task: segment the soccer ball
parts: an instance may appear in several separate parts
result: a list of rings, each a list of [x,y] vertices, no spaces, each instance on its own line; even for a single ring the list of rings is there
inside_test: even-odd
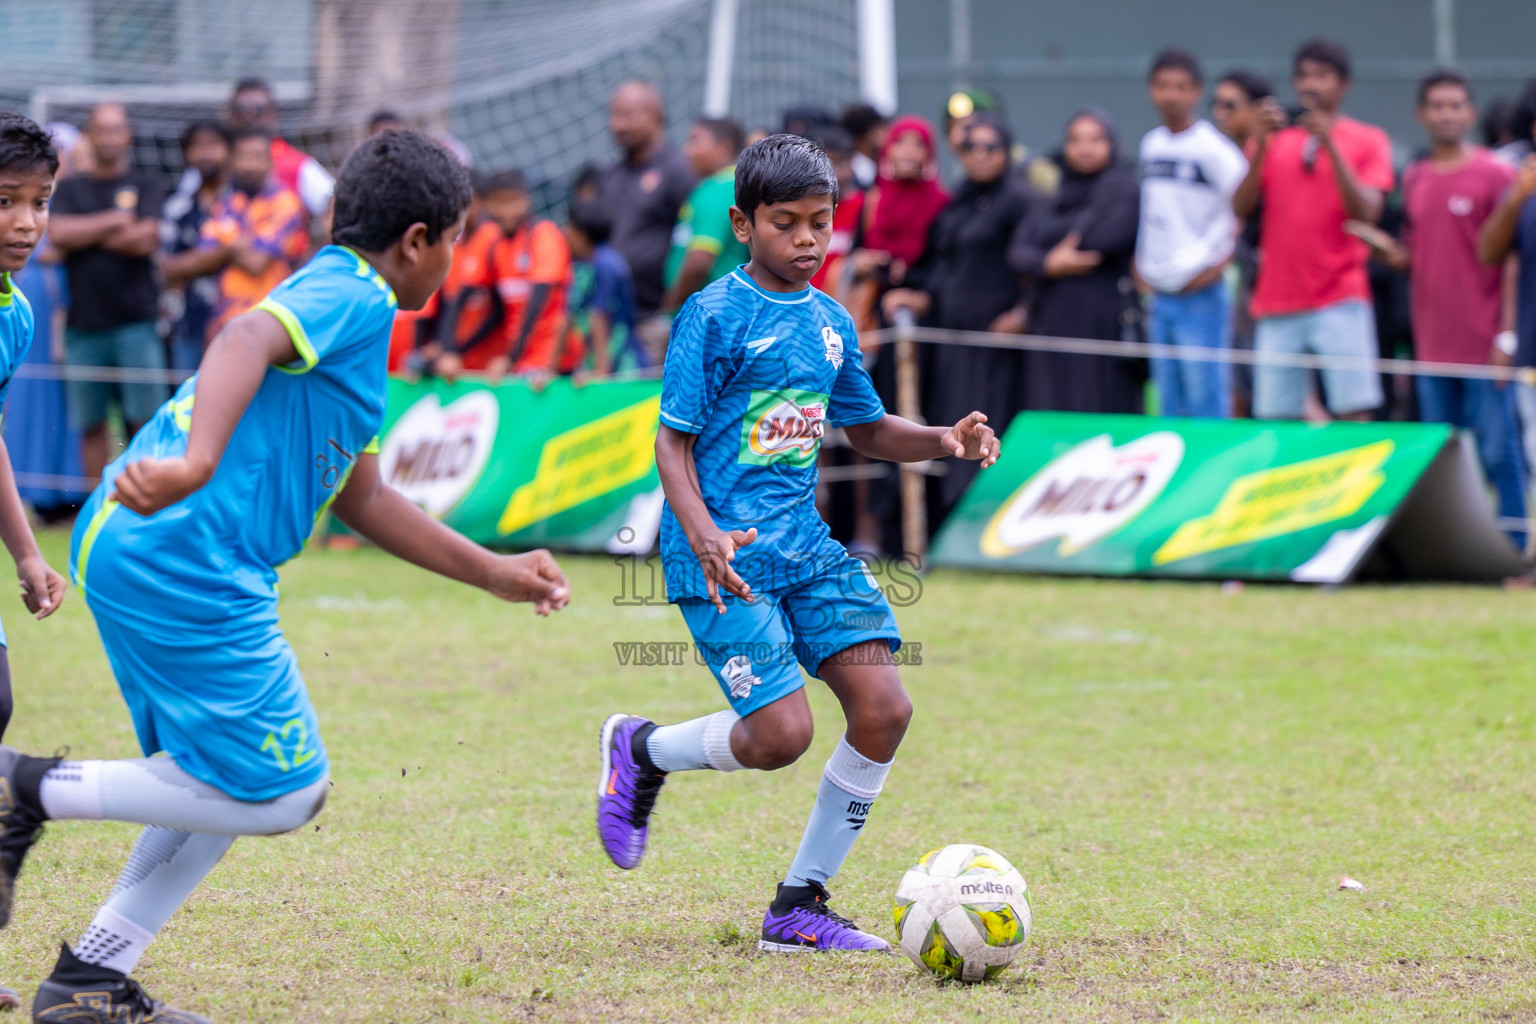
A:
[[[1017,956],[1029,936],[1032,918],[1026,883],[1017,869],[992,849],[968,844],[956,844],[929,852],[905,873],[896,891],[894,915],[900,946],[915,963],[940,977],[975,983],[995,977]]]

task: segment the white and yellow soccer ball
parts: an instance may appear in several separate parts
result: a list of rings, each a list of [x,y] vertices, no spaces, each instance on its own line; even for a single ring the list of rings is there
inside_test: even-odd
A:
[[[1031,928],[1032,916],[1025,879],[1011,863],[990,848],[958,843],[929,852],[904,874],[895,893],[894,918],[901,948],[919,966],[940,977],[975,982],[991,979],[1008,966],[1023,948]]]

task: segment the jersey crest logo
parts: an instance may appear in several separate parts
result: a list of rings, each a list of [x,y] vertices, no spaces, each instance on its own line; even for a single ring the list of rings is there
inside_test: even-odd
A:
[[[826,361],[832,364],[834,370],[840,370],[843,362],[843,342],[841,336],[830,326],[824,326],[821,330],[821,335],[824,346]]]
[[[719,672],[728,686],[730,695],[736,699],[744,699],[749,696],[753,688],[761,683],[760,677],[754,674],[751,660],[746,655],[738,655],[727,660]]]

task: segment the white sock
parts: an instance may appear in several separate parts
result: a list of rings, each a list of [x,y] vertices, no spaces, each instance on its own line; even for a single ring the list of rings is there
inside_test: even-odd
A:
[[[659,770],[666,772],[712,768],[721,771],[733,771],[741,768],[730,748],[730,733],[739,716],[733,711],[725,710],[711,715],[668,726],[659,726],[650,733],[646,740],[646,750]]]
[[[63,761],[44,774],[39,789],[39,795],[45,812],[49,818],[57,820],[98,820],[102,818],[101,770],[102,761]]]
[[[153,933],[104,905],[98,912],[75,947],[75,955],[82,961],[130,974],[154,937]]]

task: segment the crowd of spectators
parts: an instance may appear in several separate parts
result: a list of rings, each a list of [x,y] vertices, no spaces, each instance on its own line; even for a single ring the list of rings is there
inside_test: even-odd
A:
[[[1159,123],[1133,147],[1099,108],[1076,111],[1049,152],[1030,151],[1014,138],[999,100],[980,89],[954,93],[937,129],[922,116],[889,117],[862,103],[835,115],[814,103],[792,106],[776,129],[816,139],[832,157],[842,187],[827,258],[813,283],[847,305],[859,326],[877,384],[891,401],[894,376],[872,333],[906,318],[936,329],[1152,343],[1172,348],[1349,357],[1313,371],[1283,365],[1233,366],[1214,359],[1082,355],[1034,349],[924,345],[920,356],[923,412],[937,422],[985,407],[999,433],[1023,409],[1279,419],[1426,419],[1471,430],[1503,516],[1522,519],[1536,443],[1536,387],[1457,377],[1392,378],[1367,368],[1378,356],[1409,355],[1436,362],[1536,366],[1536,79],[1519,99],[1477,105],[1466,78],[1446,69],[1425,77],[1415,102],[1426,145],[1399,174],[1386,133],[1344,114],[1352,76],[1346,48],[1314,38],[1293,55],[1290,107],[1262,75],[1237,67],[1210,84],[1196,56],[1178,48],[1158,53],[1147,74],[1148,99]],[[400,315],[389,359],[397,373],[518,375],[537,387],[556,376],[653,369],[664,356],[670,319],[690,296],[747,259],[730,223],[735,160],[745,144],[768,132],[724,118],[697,118],[674,148],[660,91],[636,80],[613,91],[607,123],[617,158],[578,173],[557,220],[544,219],[517,168],[476,168],[476,197],[446,285],[423,311]],[[56,193],[50,255],[63,273],[31,286],[68,315],[61,348],[71,365],[193,371],[210,336],[299,266],[326,239],[330,173],[282,137],[271,87],[253,78],[238,84],[223,117],[189,124],[181,140],[186,172],[167,198],[157,176],[131,165],[132,126],[120,104],[98,105],[80,138],[58,127],[67,172]],[[109,422],[131,435],[169,391],[165,383],[71,380],[66,390],[78,451],[50,463],[52,474],[96,476],[112,451]],[[860,549],[882,548],[881,512],[890,495],[860,481],[850,531]],[[934,520],[943,519],[970,478],[961,468],[932,484]],[[941,146],[952,150],[962,173],[952,184],[940,180]],[[368,131],[402,127],[400,116],[380,110]]]

